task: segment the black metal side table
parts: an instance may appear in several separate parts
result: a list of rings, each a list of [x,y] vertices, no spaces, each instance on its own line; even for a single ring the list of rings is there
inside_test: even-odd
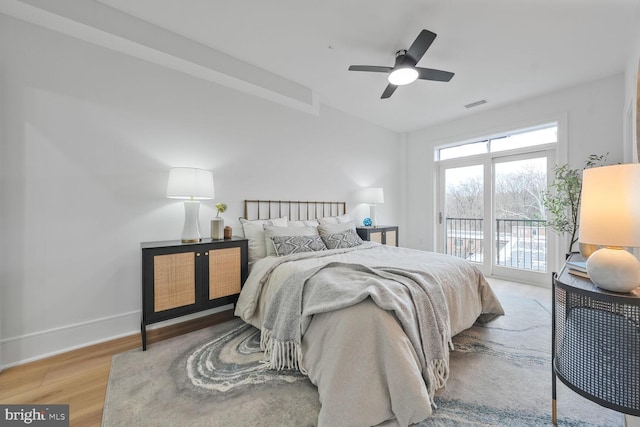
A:
[[[552,423],[557,424],[556,378],[580,395],[603,406],[625,414],[640,416],[640,287],[627,294],[611,292],[599,288],[588,279],[571,274],[566,265],[559,274],[553,274],[552,353]],[[569,259],[576,261],[584,260],[578,254],[572,254]]]

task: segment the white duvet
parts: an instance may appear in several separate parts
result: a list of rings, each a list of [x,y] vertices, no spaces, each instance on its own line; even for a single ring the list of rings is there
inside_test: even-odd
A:
[[[394,315],[381,309],[369,299],[359,304],[332,312],[315,315],[302,339],[303,360],[310,379],[318,388],[321,404],[318,426],[343,426],[406,425],[419,422],[431,415],[432,410],[416,352]],[[462,259],[435,253],[388,246],[367,242],[356,248],[297,254],[283,257],[267,257],[256,262],[243,288],[236,306],[235,314],[260,329],[272,296],[285,279],[292,274],[333,262],[361,264],[371,267],[395,267],[426,271],[433,275],[442,287],[447,301],[452,336],[467,329],[480,317],[485,321],[504,313],[499,301],[478,269]]]

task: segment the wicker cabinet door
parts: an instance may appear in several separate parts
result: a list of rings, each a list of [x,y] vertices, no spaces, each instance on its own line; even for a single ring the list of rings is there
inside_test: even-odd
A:
[[[391,246],[397,246],[397,232],[394,230],[389,230],[385,232],[386,236],[386,239],[385,244]]]
[[[185,252],[165,255],[156,255],[153,260],[154,268],[154,312],[158,312],[179,307],[195,304],[196,296],[195,261],[195,252]]]
[[[381,243],[382,244],[383,242],[383,238],[382,240],[383,234],[383,232],[381,231],[371,231],[369,234],[369,240],[373,242]]]
[[[223,249],[209,250],[209,298],[210,300],[240,293],[242,281],[241,270],[241,247],[232,247]]]

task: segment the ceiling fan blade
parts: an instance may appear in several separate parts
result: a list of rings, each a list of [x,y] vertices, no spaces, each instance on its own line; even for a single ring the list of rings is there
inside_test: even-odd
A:
[[[394,92],[396,90],[397,86],[392,84],[388,84],[381,97],[381,99],[385,99],[390,97]]]
[[[406,55],[410,56],[417,63],[422,57],[433,42],[437,35],[434,33],[425,29],[420,32],[420,33],[413,43],[407,51]]]
[[[378,66],[355,65],[353,65],[349,67],[350,72],[351,71],[356,71],[377,72],[384,72],[389,73],[391,72],[393,68],[392,67]]]
[[[419,74],[418,79],[447,82],[451,80],[454,75],[454,73],[446,71],[439,70],[419,67],[415,67]]]

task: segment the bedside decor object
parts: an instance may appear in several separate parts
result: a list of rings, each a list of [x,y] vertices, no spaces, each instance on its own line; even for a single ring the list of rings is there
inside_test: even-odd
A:
[[[371,218],[367,218],[369,217],[365,218],[364,217],[363,224],[365,226],[370,226],[372,225],[372,221]]]
[[[212,172],[196,168],[180,167],[170,169],[166,195],[168,198],[184,200],[185,213],[185,221],[182,236],[182,242],[197,242],[201,239],[199,223],[199,212],[200,200],[214,199],[214,185]]]
[[[224,239],[231,239],[232,237],[232,228],[229,226],[225,226],[224,229]]]
[[[218,203],[215,205],[217,212],[216,217],[211,220],[211,238],[215,240],[224,240],[224,220],[219,215],[227,210],[227,205],[223,203]]]
[[[633,416],[640,416],[640,332],[637,327],[640,320],[640,290],[624,294],[607,291],[596,285],[589,279],[576,276],[571,271],[582,266],[584,259],[579,253],[572,253],[559,274],[553,273],[552,312],[552,423],[557,424],[557,407],[556,378],[580,395],[604,407]]]
[[[384,203],[384,195],[383,188],[377,188],[372,187],[368,188],[363,188],[360,193],[360,197],[363,202],[369,204],[370,208],[370,217],[373,227],[377,227],[376,209],[376,205]]]
[[[142,349],[146,350],[147,342],[146,327],[151,324],[221,306],[236,303],[242,286],[248,275],[248,240],[238,237],[225,241],[214,241],[207,239],[201,242],[187,243],[177,241],[141,242],[142,256],[142,318],[141,327]]]
[[[214,217],[211,221],[211,238],[214,240],[223,240],[224,238],[224,222],[223,218],[218,217]]]
[[[398,226],[380,225],[376,227],[367,226],[363,227],[356,227],[356,231],[362,240],[375,242],[390,246],[398,246]]]
[[[640,261],[625,249],[631,247],[640,247],[640,199],[638,191],[640,187],[640,164],[621,164],[584,170],[582,187],[580,241],[585,243],[605,246],[593,253],[587,260],[587,271],[590,278],[598,287],[615,292],[629,292],[640,285]]]

